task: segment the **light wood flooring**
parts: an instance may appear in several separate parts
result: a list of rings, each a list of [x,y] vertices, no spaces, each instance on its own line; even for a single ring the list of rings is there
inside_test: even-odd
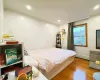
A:
[[[93,74],[94,72],[98,72],[99,71],[100,73],[100,70],[97,70],[89,68],[89,61],[83,59],[77,58],[75,58],[75,60],[72,64],[67,67],[55,77],[51,80],[93,80]]]

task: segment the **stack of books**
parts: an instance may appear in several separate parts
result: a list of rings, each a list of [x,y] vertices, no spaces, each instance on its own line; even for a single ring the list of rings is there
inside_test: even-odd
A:
[[[14,40],[10,41],[12,40],[8,41],[6,41],[6,44],[18,44],[19,42]]]

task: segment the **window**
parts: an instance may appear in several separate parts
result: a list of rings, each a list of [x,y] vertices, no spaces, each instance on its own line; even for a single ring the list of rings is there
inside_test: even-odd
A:
[[[84,24],[74,26],[73,31],[74,41],[74,45],[77,46],[82,46],[87,47],[87,24],[88,23]]]

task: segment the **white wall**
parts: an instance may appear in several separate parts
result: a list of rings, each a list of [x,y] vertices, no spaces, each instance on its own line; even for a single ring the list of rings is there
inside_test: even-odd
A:
[[[3,0],[0,0],[0,37],[3,31]]]
[[[9,33],[10,31],[11,30],[16,39],[22,42],[24,42],[26,48],[29,49],[34,49],[47,48],[54,47],[56,43],[56,34],[58,31],[58,27],[54,25],[46,23],[47,22],[40,21],[27,16],[23,15],[13,12],[6,10],[4,12],[4,33]]]
[[[62,46],[63,49],[67,49],[67,41],[68,29],[68,24],[66,24],[61,26],[60,25],[59,30],[64,29],[65,29],[66,33],[65,35],[64,33],[64,41],[62,38],[61,42]]]
[[[100,29],[100,15],[92,17],[91,17],[88,19],[76,22],[75,25],[79,24],[88,23],[88,47],[75,47],[77,54],[77,56],[82,58],[89,59],[89,54],[90,52],[88,51],[92,50],[96,50],[96,30],[99,29]],[[68,26],[67,23],[65,26],[64,24],[64,26],[67,30]],[[63,26],[59,27],[62,28]]]

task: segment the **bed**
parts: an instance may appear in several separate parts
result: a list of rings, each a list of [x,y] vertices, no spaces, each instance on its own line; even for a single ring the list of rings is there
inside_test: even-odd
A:
[[[75,51],[62,49],[54,48],[50,48],[46,49],[34,50],[28,50],[28,56],[24,56],[24,60],[25,64],[37,67],[40,71],[41,70],[42,73],[50,80],[51,79],[64,69],[66,67],[74,61],[74,56],[75,58],[76,52]]]

